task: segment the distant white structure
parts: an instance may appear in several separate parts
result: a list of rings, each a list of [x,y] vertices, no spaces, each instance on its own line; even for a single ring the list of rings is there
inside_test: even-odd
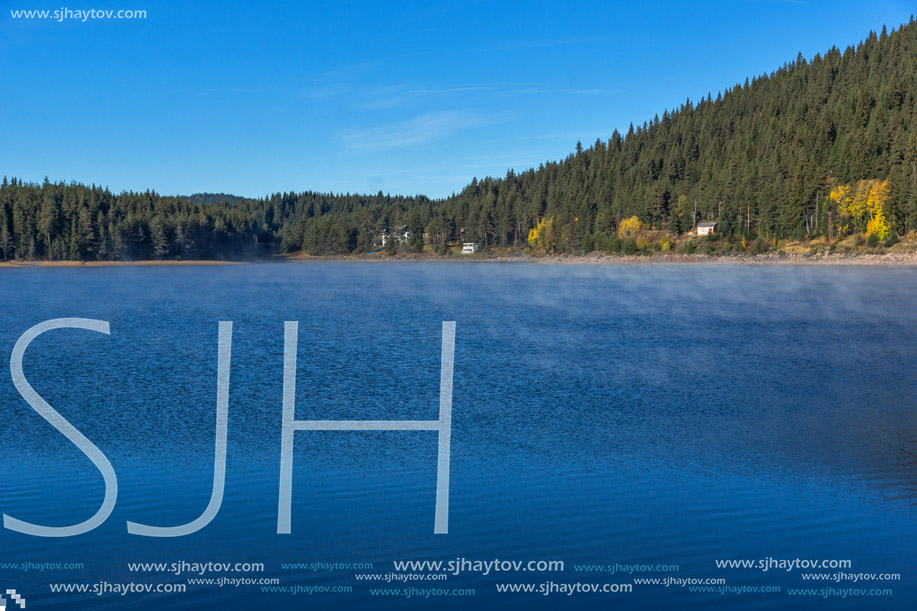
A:
[[[471,242],[472,243],[463,243],[463,248],[460,254],[472,254],[477,253],[480,249],[480,244]]]
[[[717,222],[702,222],[697,225],[697,235],[708,235],[716,233]]]
[[[403,226],[399,229],[394,230],[395,235],[394,238],[396,244],[405,243],[409,242],[410,235],[407,226]],[[390,237],[390,233],[386,231],[382,233],[381,240],[383,249]]]

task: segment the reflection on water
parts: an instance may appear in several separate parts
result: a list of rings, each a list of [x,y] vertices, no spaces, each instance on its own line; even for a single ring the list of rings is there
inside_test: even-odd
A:
[[[287,583],[355,586],[353,595],[311,595],[307,605],[318,608],[360,602],[400,609],[406,601],[369,596],[369,586],[353,580],[353,571],[327,573],[282,569],[281,562],[373,562],[378,573],[390,572],[393,559],[563,559],[566,573],[533,577],[453,576],[449,587],[475,587],[475,604],[545,608],[558,605],[552,597],[497,595],[496,582],[617,582],[621,578],[573,572],[573,563],[678,563],[681,577],[727,577],[729,584],[804,587],[798,575],[716,570],[715,558],[851,558],[854,572],[902,572],[891,605],[907,608],[917,597],[909,571],[915,544],[915,385],[917,269],[901,268],[588,267],[511,264],[340,264],[218,267],[0,270],[0,353],[8,356],[18,336],[34,323],[74,315],[110,321],[111,337],[78,330],[55,331],[35,340],[25,357],[25,372],[35,389],[107,454],[119,476],[118,506],[104,526],[81,538],[46,540],[0,531],[5,560],[82,561],[86,569],[69,574],[5,573],[36,607],[65,607],[85,599],[95,608],[124,608],[124,599],[51,594],[48,582],[142,581],[126,564],[139,561],[265,562],[265,573]],[[72,524],[94,514],[103,493],[101,477],[92,464],[23,402],[7,376],[1,379],[0,509],[13,517],[48,525]],[[437,438],[434,432],[296,432],[294,454],[293,535],[275,535],[279,474],[283,325],[284,320],[299,320],[297,419],[437,419],[440,323],[457,320],[450,535],[432,535]],[[234,320],[226,493],[219,516],[201,532],[180,539],[156,540],[127,535],[125,520],[166,527],[194,520],[211,496],[216,389],[217,321]],[[809,608],[812,599],[765,595],[722,597],[647,586],[626,596],[582,595],[577,604],[634,608]],[[303,599],[248,587],[198,588],[182,596],[130,595],[133,607],[303,606]],[[468,600],[441,598],[437,607],[467,609]]]

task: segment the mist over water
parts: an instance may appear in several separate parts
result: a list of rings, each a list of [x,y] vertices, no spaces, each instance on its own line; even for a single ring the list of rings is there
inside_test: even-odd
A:
[[[910,608],[917,600],[913,577],[917,495],[917,310],[917,269],[850,267],[617,266],[350,262],[173,268],[0,269],[0,352],[7,363],[16,339],[31,326],[52,318],[79,317],[110,321],[111,336],[77,330],[53,331],[33,341],[23,365],[31,385],[107,455],[119,476],[118,504],[106,524],[84,536],[52,541],[0,530],[4,559],[85,563],[84,571],[12,577],[36,608],[69,607],[82,600],[102,609],[125,604],[116,597],[51,594],[47,582],[160,581],[164,576],[129,573],[128,561],[265,562],[265,574],[286,583],[354,585],[354,593],[301,596],[261,593],[257,586],[195,588],[185,595],[130,595],[137,608],[220,606],[234,609],[269,599],[275,607],[329,608],[355,603],[401,609],[410,601],[373,597],[352,572],[316,573],[281,569],[281,562],[374,562],[374,573],[391,572],[393,559],[564,559],[565,573],[450,576],[447,587],[474,587],[475,599],[438,598],[437,607],[554,608],[558,598],[496,593],[494,583],[632,582],[632,576],[576,573],[573,564],[617,563],[678,564],[678,577],[726,577],[730,585],[805,587],[797,571],[786,573],[716,569],[714,559],[744,558],[851,559],[853,572],[901,572],[902,582],[869,585],[895,589],[882,608]],[[21,400],[5,366],[0,381],[0,512],[45,525],[68,525],[93,515],[104,493],[101,475],[86,458]],[[291,535],[277,535],[284,322],[299,320],[296,419],[437,419],[441,321],[456,320],[450,520],[448,536],[433,536],[437,440],[434,432],[296,432]],[[210,525],[193,535],[166,541],[127,535],[125,520],[166,527],[192,521],[204,510],[212,484],[218,321],[233,320],[226,491],[221,511]],[[563,604],[641,608],[810,608],[813,599],[776,594],[734,595],[688,594],[676,587],[635,586],[633,593],[580,595]],[[866,608],[861,600],[831,601],[841,608]]]

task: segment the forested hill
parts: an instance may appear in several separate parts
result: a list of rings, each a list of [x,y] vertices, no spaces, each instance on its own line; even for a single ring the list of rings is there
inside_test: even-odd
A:
[[[209,204],[226,203],[237,203],[246,201],[250,199],[245,197],[223,193],[196,193],[185,197],[189,202],[196,203],[205,203]]]
[[[5,179],[0,187],[0,257],[71,259],[164,258],[244,258],[278,251],[335,254],[378,250],[383,232],[406,227],[412,239],[401,248],[442,248],[447,241],[478,241],[489,247],[530,246],[537,251],[576,252],[615,248],[615,236],[624,220],[636,216],[643,227],[676,233],[690,229],[697,220],[717,220],[726,240],[827,237],[863,232],[903,234],[917,226],[917,24],[912,21],[896,30],[872,33],[856,47],[834,48],[807,61],[801,56],[777,70],[696,102],[691,100],[640,125],[576,151],[563,160],[499,179],[475,180],[455,196],[442,200],[408,197],[279,193],[261,200],[235,200],[215,204],[211,198],[163,197],[153,192],[113,194],[103,188],[47,182],[40,185]]]

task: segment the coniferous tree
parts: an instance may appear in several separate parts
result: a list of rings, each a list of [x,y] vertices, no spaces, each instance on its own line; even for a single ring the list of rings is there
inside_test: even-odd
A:
[[[0,256],[9,259],[120,259],[173,258],[240,259],[300,251],[321,255],[379,251],[385,230],[395,239],[407,225],[409,250],[421,250],[427,234],[430,245],[439,252],[459,240],[480,242],[488,248],[526,247],[533,230],[540,248],[555,252],[580,252],[594,248],[612,251],[622,247],[617,235],[623,221],[635,216],[649,229],[685,232],[697,221],[717,220],[726,239],[762,245],[782,237],[837,237],[841,231],[867,231],[868,225],[888,227],[888,236],[906,235],[917,225],[917,23],[868,35],[862,43],[842,50],[833,48],[808,60],[801,56],[772,72],[676,107],[586,148],[578,141],[567,158],[496,178],[475,178],[459,192],[440,200],[378,194],[278,193],[257,200],[215,193],[173,198],[150,191],[113,194],[103,187],[58,183],[28,184],[14,178],[0,182]],[[828,195],[839,185],[855,189],[863,181],[886,183],[879,224],[874,209],[870,216],[846,214]]]

